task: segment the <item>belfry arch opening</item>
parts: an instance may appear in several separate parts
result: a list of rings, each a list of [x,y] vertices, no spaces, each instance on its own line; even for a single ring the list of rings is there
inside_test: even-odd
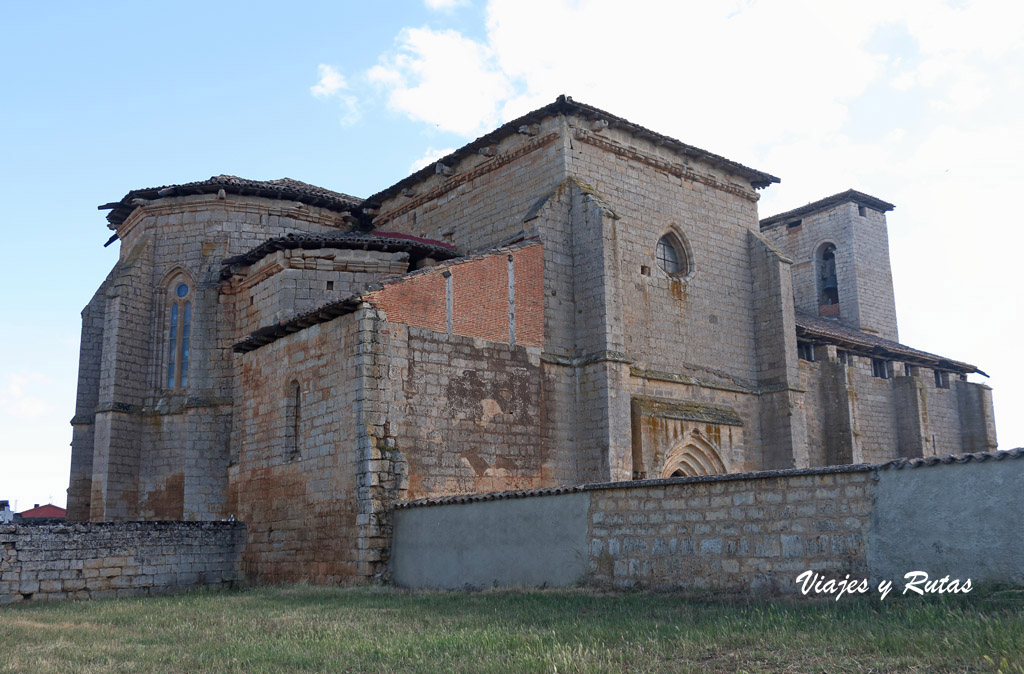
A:
[[[819,306],[839,306],[839,297],[835,255],[837,250],[834,244],[827,243],[820,248],[817,258]]]

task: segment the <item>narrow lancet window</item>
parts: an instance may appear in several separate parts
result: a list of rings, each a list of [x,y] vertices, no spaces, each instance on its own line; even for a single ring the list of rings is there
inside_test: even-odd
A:
[[[171,290],[168,294],[167,353],[166,387],[170,389],[182,389],[187,387],[189,382],[189,369],[192,314],[192,288],[187,282],[178,281],[171,284]]]
[[[297,381],[292,381],[287,390],[285,430],[286,461],[299,457],[301,445],[301,421],[302,417],[301,400],[301,387]]]

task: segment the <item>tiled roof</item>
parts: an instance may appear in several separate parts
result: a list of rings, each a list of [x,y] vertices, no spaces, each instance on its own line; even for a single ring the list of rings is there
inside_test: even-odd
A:
[[[326,322],[345,314],[351,313],[357,310],[362,300],[356,294],[340,300],[332,301],[308,311],[296,315],[284,321],[260,328],[233,345],[233,351],[237,353],[247,353],[286,336],[317,324]]]
[[[36,506],[18,514],[23,518],[62,518],[66,516],[66,509],[48,503],[47,505]]]
[[[321,234],[291,233],[285,236],[272,238],[247,252],[224,260],[221,273],[223,279],[231,275],[231,267],[235,265],[250,265],[268,255],[280,250],[295,249],[343,248],[392,252],[400,251],[409,252],[414,259],[429,257],[445,260],[459,255],[453,245],[442,242],[399,234],[346,232]]]
[[[837,321],[819,317],[797,310],[796,317],[797,336],[801,338],[819,339],[837,344],[850,351],[873,356],[881,356],[918,364],[926,364],[935,368],[959,372],[964,374],[975,373],[988,376],[974,365],[957,361],[909,347],[894,341],[841,325]]]
[[[112,210],[106,217],[112,229],[124,222],[137,206],[133,202],[137,199],[152,200],[167,197],[215,193],[221,189],[233,194],[258,196],[275,199],[291,200],[340,212],[353,210],[363,201],[359,198],[288,178],[265,181],[252,180],[229,175],[218,175],[202,181],[132,190],[119,201],[98,206],[100,210]]]
[[[562,94],[554,102],[511,121],[442,158],[437,161],[448,166],[453,166],[466,157],[477,153],[481,148],[495,144],[505,137],[518,132],[519,128],[556,115],[573,115],[586,119],[607,121],[610,125],[623,129],[636,136],[650,139],[672,150],[721,167],[734,174],[748,179],[753,187],[762,188],[780,181],[777,177],[754,169],[635,124],[613,114],[583,103],[578,102]],[[423,181],[437,172],[433,163],[391,186],[367,198],[365,204],[376,206],[399,192],[404,188]]]
[[[891,211],[896,207],[892,204],[856,190],[852,189],[824,198],[789,211],[765,218],[760,221],[760,229],[765,230],[789,220],[830,208],[843,203],[852,202],[883,212]]]
[[[897,459],[881,465],[879,469],[894,469],[913,468],[957,463],[961,464],[973,462],[980,463],[991,460],[996,461],[1024,458],[1024,448],[1016,448],[1014,449],[991,452],[971,453],[951,455],[940,457],[936,456],[910,459],[906,458]]]
[[[512,490],[497,492],[466,494],[418,499],[396,503],[393,508],[402,509],[436,505],[460,504],[576,493],[591,491],[622,488],[733,481],[751,479],[770,479],[789,476],[820,475],[924,467],[944,464],[995,461],[1024,458],[1024,447],[1009,450],[912,459],[899,459],[882,464],[850,464],[802,469],[786,469],[671,478],[624,481],[523,490]]]

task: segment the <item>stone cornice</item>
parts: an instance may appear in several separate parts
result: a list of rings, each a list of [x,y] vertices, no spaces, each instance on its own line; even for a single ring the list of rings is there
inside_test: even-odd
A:
[[[685,180],[702,184],[740,197],[748,201],[757,202],[760,197],[757,193],[739,186],[721,181],[713,176],[700,173],[683,164],[672,162],[634,148],[625,147],[610,139],[601,137],[582,128],[576,128],[574,135],[575,139],[612,153],[625,159],[639,162],[663,172]]]

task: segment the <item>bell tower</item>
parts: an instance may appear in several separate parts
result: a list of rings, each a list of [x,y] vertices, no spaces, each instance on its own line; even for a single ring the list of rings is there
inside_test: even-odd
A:
[[[762,234],[793,258],[792,274],[794,298],[797,309],[815,316],[833,319],[843,325],[895,341],[898,337],[885,213],[893,209],[893,205],[855,190],[850,190],[760,221]]]

